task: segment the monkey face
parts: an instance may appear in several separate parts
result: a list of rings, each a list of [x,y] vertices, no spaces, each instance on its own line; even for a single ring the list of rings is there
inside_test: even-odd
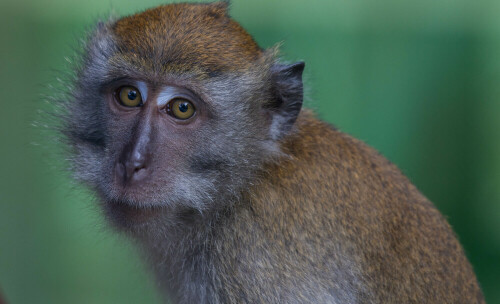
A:
[[[203,212],[224,206],[238,200],[240,189],[252,179],[263,164],[279,154],[279,139],[290,130],[302,104],[302,89],[301,74],[305,64],[281,65],[275,61],[273,54],[262,52],[250,36],[238,24],[228,17],[220,4],[184,6],[180,4],[161,7],[107,24],[100,24],[87,43],[85,51],[67,107],[64,132],[73,147],[71,158],[76,177],[85,182],[96,191],[109,215],[126,226],[136,223],[143,224],[170,214],[192,210]]]
[[[185,87],[172,85],[161,85],[155,86],[141,81],[125,80],[126,85],[121,85],[124,79],[116,84],[111,84],[110,88],[119,87],[111,92],[105,93],[106,104],[109,109],[108,127],[112,146],[117,147],[112,154],[111,160],[114,172],[110,174],[111,186],[108,196],[115,197],[122,201],[129,202],[140,207],[150,205],[161,204],[182,192],[189,198],[189,179],[183,182],[178,178],[187,172],[192,161],[191,152],[195,150],[197,137],[204,136],[197,131],[209,120],[211,115],[208,105],[193,92]]]
[[[77,172],[97,191],[110,215],[129,225],[135,221],[147,222],[166,212],[174,212],[188,208],[204,211],[220,201],[223,196],[225,200],[237,199],[239,187],[252,177],[256,170],[271,152],[273,142],[268,135],[268,117],[258,103],[249,102],[250,97],[259,98],[257,94],[224,89],[229,80],[194,81],[186,77],[170,75],[154,82],[139,76],[113,81],[100,88],[98,96],[81,98],[84,100],[98,100],[98,106],[82,105],[89,112],[96,111],[85,118],[84,125],[89,123],[100,126],[94,133],[80,133],[76,152],[77,164],[84,163],[85,167],[78,167]],[[232,81],[241,85],[245,79],[235,76]],[[89,140],[94,134],[103,139],[97,141]],[[97,172],[88,178],[86,174],[93,171]]]

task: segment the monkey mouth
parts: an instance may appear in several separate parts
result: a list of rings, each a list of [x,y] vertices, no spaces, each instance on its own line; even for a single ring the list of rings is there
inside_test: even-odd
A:
[[[107,200],[104,204],[105,216],[116,226],[120,228],[136,228],[142,225],[146,225],[158,217],[162,212],[164,208],[163,206],[153,205],[148,205],[148,206],[116,200]]]

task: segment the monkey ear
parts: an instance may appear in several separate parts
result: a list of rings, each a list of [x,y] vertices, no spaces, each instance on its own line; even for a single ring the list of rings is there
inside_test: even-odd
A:
[[[271,68],[273,85],[274,103],[266,107],[270,112],[272,119],[270,129],[270,135],[273,140],[277,140],[287,135],[295,122],[301,109],[303,101],[303,88],[302,75],[305,65],[303,61],[287,65],[277,63]]]
[[[222,9],[227,10],[231,3],[230,4],[230,0],[219,0],[221,1],[213,2],[210,4],[217,7],[220,7]]]
[[[214,14],[218,14],[220,17],[229,15],[228,14],[229,7],[230,5],[230,1],[228,0],[222,0],[224,1],[220,1],[208,3],[209,7],[214,10],[211,12]]]

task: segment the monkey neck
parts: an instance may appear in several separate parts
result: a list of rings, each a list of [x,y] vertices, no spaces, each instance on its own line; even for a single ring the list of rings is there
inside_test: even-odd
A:
[[[217,276],[213,262],[216,243],[217,230],[221,228],[229,215],[227,210],[218,210],[200,215],[197,211],[185,210],[182,212],[178,212],[176,216],[168,219],[168,226],[152,228],[142,231],[141,235],[135,235],[135,239],[143,250],[149,261],[150,266],[155,274],[161,286],[161,291],[176,303],[206,303],[208,299],[214,299],[218,297],[213,279]]]

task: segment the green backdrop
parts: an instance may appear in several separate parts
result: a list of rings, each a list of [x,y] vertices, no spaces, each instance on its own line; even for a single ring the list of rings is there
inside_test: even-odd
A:
[[[496,0],[431,0],[281,1],[234,1],[230,13],[243,24],[262,46],[269,47],[283,40],[282,55],[289,61],[306,60],[307,105],[316,110],[319,116],[372,145],[400,167],[421,190],[445,214],[457,233],[476,271],[489,303],[500,303],[500,161],[500,1]],[[79,40],[95,21],[114,12],[121,16],[165,2],[161,1],[133,1],[1,0],[0,7],[0,166],[0,290],[10,303],[157,303],[159,299],[153,283],[135,251],[124,238],[111,233],[103,222],[90,193],[72,183],[64,168],[64,157],[58,144],[41,126],[32,126],[32,122],[39,120],[38,110],[47,108],[44,95],[52,95],[61,85],[56,78],[69,68],[65,57],[72,57]]]

